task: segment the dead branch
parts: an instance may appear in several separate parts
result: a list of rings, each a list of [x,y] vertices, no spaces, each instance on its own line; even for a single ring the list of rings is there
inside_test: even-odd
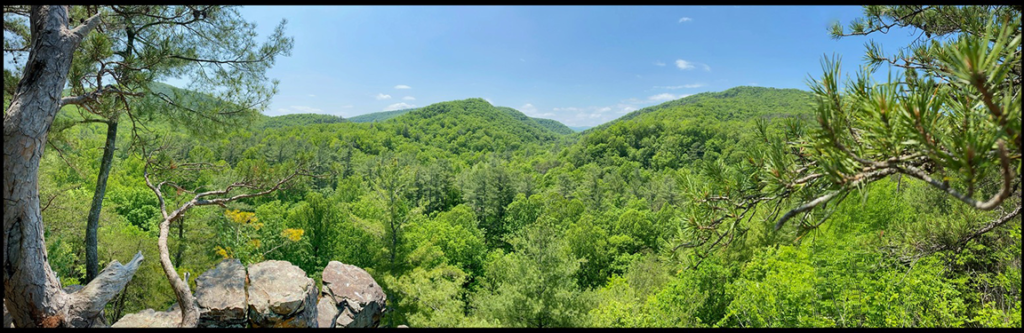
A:
[[[218,204],[224,207],[224,203],[246,198],[268,194],[281,188],[281,186],[304,172],[299,169],[275,183],[273,187],[254,193],[241,194],[226,198],[202,199],[209,196],[225,195],[238,188],[261,189],[258,185],[241,182],[231,184],[222,190],[202,192],[194,195],[192,199],[188,201],[170,213],[167,212],[165,200],[160,188],[163,184],[171,184],[180,189],[177,185],[169,181],[161,182],[155,186],[150,178],[149,169],[152,163],[150,156],[146,156],[146,161],[143,174],[146,184],[157,196],[163,220],[159,226],[158,247],[161,265],[168,280],[174,290],[179,305],[182,313],[182,320],[178,327],[196,327],[198,320],[198,310],[188,284],[179,277],[170,258],[170,253],[167,243],[170,223],[180,218],[188,209],[198,206]]]

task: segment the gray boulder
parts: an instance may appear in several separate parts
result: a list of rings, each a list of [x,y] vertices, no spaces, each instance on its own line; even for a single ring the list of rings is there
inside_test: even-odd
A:
[[[238,259],[224,259],[215,268],[207,271],[198,277],[196,281],[196,291],[195,298],[199,313],[198,328],[211,327],[244,328],[247,322],[246,269]]]
[[[164,311],[158,312],[150,308],[137,313],[127,314],[111,326],[115,328],[147,328],[170,327],[177,327],[181,322],[181,311],[175,307],[168,311]]]
[[[319,328],[335,328],[335,322],[337,319],[340,312],[334,301],[329,297],[321,297],[317,305],[317,311],[318,315],[317,320]]]
[[[331,261],[324,270],[322,276],[322,285],[321,300],[317,307],[320,312],[318,320],[320,327],[343,328],[358,328],[377,327],[386,305],[386,296],[382,289],[366,271],[356,266],[344,264],[337,261]]]
[[[317,301],[315,281],[307,276],[302,269],[286,261],[271,260],[248,266],[249,285],[248,290],[248,315],[250,324],[254,327],[294,327],[298,328],[317,327]]]

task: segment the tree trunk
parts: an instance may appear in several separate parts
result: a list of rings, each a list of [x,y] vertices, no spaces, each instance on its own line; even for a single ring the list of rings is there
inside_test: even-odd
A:
[[[178,220],[178,244],[174,262],[176,265],[176,267],[180,267],[183,263],[183,257],[185,248],[184,229],[185,217],[183,213],[182,215]]]
[[[67,326],[82,327],[90,325],[94,321],[87,317],[98,315],[107,301],[119,292],[137,269],[142,257],[140,252],[126,267],[113,261],[101,276],[77,293],[68,294],[63,291],[47,260],[38,187],[38,171],[49,128],[60,106],[62,92],[75,50],[84,36],[101,21],[98,15],[91,17],[79,27],[69,29],[68,7],[64,6],[33,6],[30,11],[31,46],[23,77],[19,82],[3,120],[4,169],[3,192],[4,205],[3,266],[4,299],[13,303],[9,310],[16,327],[54,327]]]
[[[194,298],[187,283],[181,280],[177,273],[173,264],[170,259],[169,249],[167,244],[171,219],[164,218],[159,227],[158,249],[160,256],[160,262],[165,274],[175,293],[180,308],[182,313],[182,320],[179,327],[192,328],[196,327],[198,323],[198,310],[196,307]]]
[[[107,136],[96,186],[88,217],[86,236],[86,250],[87,272],[85,282],[87,283],[96,277],[99,271],[98,244],[98,235],[99,219],[106,188],[107,181],[111,168],[115,147],[118,125],[116,116],[108,122]]]

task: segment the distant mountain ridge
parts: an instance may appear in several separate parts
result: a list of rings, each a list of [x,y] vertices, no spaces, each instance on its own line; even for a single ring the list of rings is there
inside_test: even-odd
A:
[[[345,118],[339,116],[320,114],[285,114],[287,115],[273,116],[274,117],[266,116],[262,117],[254,124],[262,129],[277,128],[292,126],[306,126],[314,124],[322,124],[348,122]]]
[[[713,161],[722,156],[727,163],[741,163],[744,157],[756,155],[757,151],[746,151],[755,145],[755,119],[762,118],[808,117],[813,114],[812,106],[813,96],[810,92],[794,89],[786,89],[740,86],[720,92],[709,92],[697,94],[634,111],[615,120],[583,131],[579,141],[565,151],[580,165],[593,162],[603,165],[623,165],[634,163],[641,168],[677,168],[695,163]]]
[[[555,120],[549,119],[529,117],[524,115],[519,111],[508,107],[495,107],[510,113],[514,117],[522,121],[532,121],[556,133],[566,135],[575,133],[576,131],[561,123]],[[420,107],[400,110],[379,112],[366,114],[348,118],[348,121],[358,123],[381,122],[398,117],[410,112],[421,109]],[[526,117],[526,119],[519,116],[520,115]]]
[[[607,128],[616,123],[626,121],[663,110],[675,109],[689,105],[698,105],[705,102],[713,102],[724,99],[739,98],[765,99],[766,94],[776,93],[788,94],[800,100],[797,104],[804,101],[810,103],[810,93],[802,90],[789,88],[779,88],[748,86],[739,86],[719,92],[705,92],[692,95],[679,99],[669,101],[656,105],[647,107],[634,111],[614,120],[584,130],[584,132],[591,132]],[[786,99],[771,99],[771,104],[781,104],[786,107],[801,107],[805,106],[791,103]],[[748,108],[743,110],[750,111],[763,110],[763,108]],[[761,105],[765,107],[775,107],[772,105]],[[748,111],[743,114],[748,115]]]
[[[519,149],[526,145],[550,142],[560,139],[572,130],[554,121],[537,121],[512,108],[494,106],[482,98],[469,98],[471,99],[442,102],[409,111],[380,123],[380,126],[393,129],[400,135],[458,153],[480,151],[505,151]]]
[[[365,114],[348,118],[349,121],[357,123],[380,122],[400,116],[414,110],[416,110],[419,108],[409,108],[411,109],[406,109],[390,111],[387,111]]]

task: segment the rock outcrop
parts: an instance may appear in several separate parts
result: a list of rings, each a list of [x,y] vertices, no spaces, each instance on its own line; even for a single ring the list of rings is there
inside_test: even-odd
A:
[[[137,313],[128,314],[110,326],[114,328],[164,328],[177,327],[181,322],[181,310],[173,306],[171,310],[165,311],[156,311],[150,308]]]
[[[322,274],[322,288],[320,301],[317,305],[319,316],[317,320],[320,328],[365,328],[378,326],[386,304],[386,296],[382,289],[366,271],[358,267],[341,263],[337,261],[331,261],[324,270]]]
[[[215,267],[199,276],[196,282],[195,300],[199,313],[198,327],[216,327],[231,328],[294,327],[298,328],[313,327],[347,328],[352,327],[378,327],[386,305],[386,296],[382,289],[366,271],[358,267],[333,261],[323,270],[323,287],[318,301],[316,284],[302,269],[286,261],[267,261],[244,267],[238,259],[225,259]],[[176,327],[181,321],[181,311],[176,302],[169,310],[160,312],[150,309],[124,316],[110,327]],[[5,326],[9,324],[5,306]]]
[[[249,286],[248,291],[248,311],[249,321],[252,327],[294,327],[298,328],[317,327],[317,301],[315,281],[307,276],[302,269],[286,261],[271,260],[251,265],[248,269]]]
[[[247,310],[248,306],[246,288],[247,271],[238,259],[224,259],[213,269],[209,270],[198,277],[196,281],[196,292],[195,296],[199,314],[198,327],[203,328],[207,327],[230,328],[245,328],[247,323]]]

